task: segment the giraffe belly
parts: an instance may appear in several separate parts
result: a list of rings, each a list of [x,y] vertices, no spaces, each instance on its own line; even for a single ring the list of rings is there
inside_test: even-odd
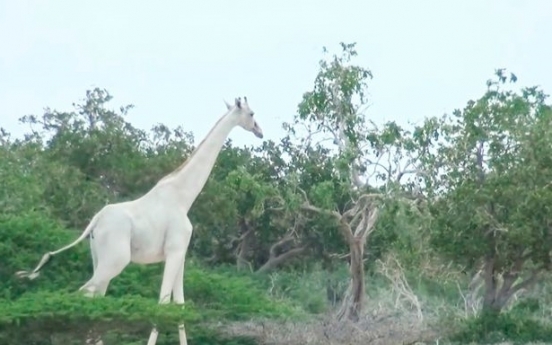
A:
[[[164,261],[165,257],[163,247],[163,242],[152,239],[143,239],[134,237],[131,241],[131,260],[133,263],[144,264],[158,263],[159,262]]]
[[[150,264],[162,262],[165,259],[163,254],[151,253],[143,253],[142,252],[131,255],[131,262],[139,264]]]

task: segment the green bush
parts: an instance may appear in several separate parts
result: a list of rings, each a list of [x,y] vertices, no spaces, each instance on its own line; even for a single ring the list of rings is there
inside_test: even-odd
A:
[[[198,266],[191,259],[186,262],[185,283],[186,306],[167,305],[159,306],[157,302],[161,282],[163,265],[129,265],[120,276],[113,279],[105,297],[90,299],[77,292],[78,288],[88,280],[92,274],[91,259],[86,241],[73,248],[54,257],[35,280],[19,279],[13,274],[19,270],[33,269],[44,253],[54,250],[69,243],[79,236],[78,232],[65,230],[57,223],[40,213],[30,212],[22,216],[0,215],[0,255],[5,261],[0,267],[0,343],[44,344],[45,339],[56,339],[64,345],[86,336],[88,330],[92,328],[121,343],[127,343],[147,336],[153,324],[157,324],[161,332],[165,332],[169,340],[177,335],[177,324],[185,320],[188,336],[197,344],[235,343],[236,339],[224,339],[211,326],[219,322],[255,317],[269,317],[294,316],[296,311],[290,304],[270,299],[258,281],[243,275],[233,275],[228,272],[213,272]],[[242,338],[240,344],[251,343],[251,339]]]
[[[91,299],[76,293],[33,292],[23,295],[15,301],[3,300],[0,304],[0,309],[3,313],[0,317],[0,335],[6,339],[20,338],[19,343],[27,343],[57,335],[70,335],[73,340],[82,340],[86,337],[88,330],[93,329],[102,333],[111,330],[115,330],[119,333],[134,334],[141,333],[146,334],[151,328],[153,324],[159,325],[160,330],[171,329],[175,332],[179,323],[183,321],[187,324],[193,324],[201,318],[194,310],[192,303],[185,306],[167,305],[160,308],[155,302],[142,298],[130,296],[123,298],[108,297]]]
[[[511,341],[520,344],[525,344],[529,342],[548,342],[552,340],[552,325],[544,322],[535,318],[534,313],[530,310],[535,306],[522,306],[519,308],[513,308],[511,311],[498,314],[484,312],[477,316],[466,320],[460,326],[458,331],[450,337],[453,342],[464,343],[470,342],[487,343],[497,343],[507,341]]]
[[[49,264],[41,272],[39,277],[33,281],[16,277],[15,272],[22,270],[29,270],[35,267],[44,253],[54,250],[69,243],[78,237],[78,233],[74,231],[69,231],[61,228],[59,224],[53,221],[43,214],[36,212],[30,212],[20,215],[0,214],[0,256],[4,260],[0,268],[0,298],[13,299],[26,292],[41,291],[75,291],[92,275],[92,266],[87,247],[85,242],[53,258]]]

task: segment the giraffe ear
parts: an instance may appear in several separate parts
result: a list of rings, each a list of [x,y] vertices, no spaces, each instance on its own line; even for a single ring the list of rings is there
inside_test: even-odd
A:
[[[241,98],[236,98],[235,100],[235,104],[238,109],[241,109]]]
[[[225,100],[223,100],[228,110],[232,109],[231,108],[231,105]]]

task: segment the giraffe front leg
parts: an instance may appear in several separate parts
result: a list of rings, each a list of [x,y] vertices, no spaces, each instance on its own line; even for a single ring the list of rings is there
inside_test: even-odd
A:
[[[173,303],[183,305],[185,301],[184,300],[183,283],[185,260],[183,260],[174,283],[173,289],[172,294],[173,292]],[[184,323],[178,325],[180,345],[187,345],[187,338]]]
[[[176,277],[178,274],[181,265],[184,259],[184,254],[182,251],[176,252],[176,251],[169,254],[166,259],[162,283],[159,298],[159,304],[166,304],[170,302],[172,288],[173,288]],[[147,345],[155,345],[157,340],[158,334],[158,330],[154,327],[151,332]]]

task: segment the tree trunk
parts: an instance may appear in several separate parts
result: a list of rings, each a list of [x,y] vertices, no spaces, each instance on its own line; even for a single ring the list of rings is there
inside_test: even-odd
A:
[[[359,320],[362,312],[365,294],[364,271],[363,253],[364,241],[358,238],[356,238],[349,244],[350,252],[350,270],[351,276],[350,283],[337,316],[339,320],[347,319],[356,322]]]
[[[496,292],[497,294],[497,273],[495,269],[494,261],[496,260],[491,256],[486,258],[484,266],[484,283],[485,289],[483,299],[483,312],[487,313],[495,313],[496,311],[500,311],[500,309],[497,305]]]
[[[506,273],[502,279],[495,263],[496,260],[494,256],[489,256],[485,261],[483,275],[484,273],[484,287],[485,285],[482,308],[482,313],[490,317],[498,316],[503,308],[505,306],[512,294],[512,285],[517,277],[517,274],[514,276],[510,274]]]
[[[513,266],[503,272],[502,277],[502,283],[499,282],[499,271],[496,266],[494,257],[486,259],[484,269],[484,277],[485,291],[483,299],[483,303],[482,312],[487,315],[494,316],[498,315],[507,304],[513,295],[522,289],[528,288],[534,285],[538,280],[540,269],[535,269],[530,272],[528,276],[524,279],[516,283],[520,275],[523,265],[527,258],[521,255],[515,262]]]
[[[238,271],[241,271],[245,269],[250,268],[250,264],[247,258],[247,254],[249,250],[251,244],[253,232],[246,228],[246,232],[243,235],[243,237],[239,245],[237,255],[236,262]]]
[[[348,319],[355,322],[359,320],[362,313],[365,295],[364,272],[364,264],[363,260],[364,246],[367,238],[374,229],[375,222],[378,218],[379,210],[376,204],[372,203],[373,194],[365,194],[360,197],[354,207],[342,214],[336,211],[323,210],[309,204],[305,193],[304,192],[306,201],[302,206],[302,210],[312,211],[331,215],[339,221],[339,230],[348,244],[350,253],[350,282],[341,307],[336,316],[339,320]],[[352,229],[353,225],[355,228],[354,233]]]
[[[483,303],[482,312],[488,315],[497,315],[500,313],[503,306],[500,302],[499,304],[499,299],[495,298],[488,298],[488,294],[485,294],[485,299],[484,297]]]

